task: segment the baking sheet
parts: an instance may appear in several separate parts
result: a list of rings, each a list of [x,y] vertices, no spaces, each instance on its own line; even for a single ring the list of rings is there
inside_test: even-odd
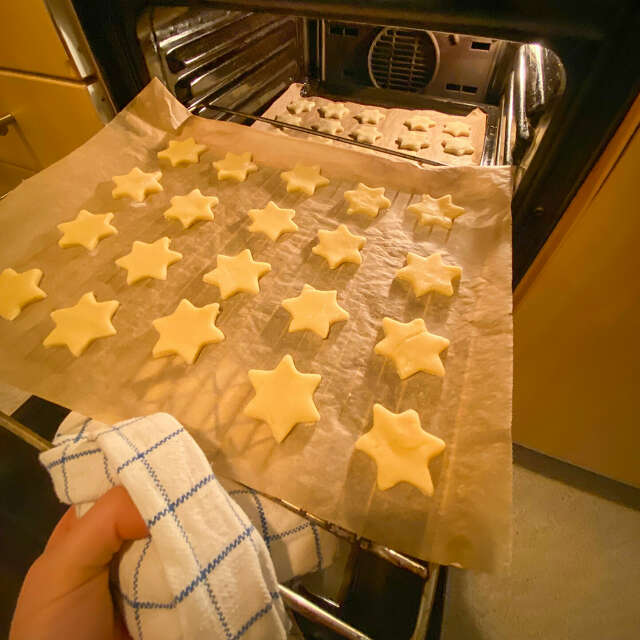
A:
[[[42,268],[46,299],[27,307],[15,322],[0,321],[0,379],[107,423],[156,411],[169,411],[191,431],[212,461],[217,472],[283,498],[365,536],[422,559],[492,570],[509,559],[511,535],[511,387],[512,355],[510,173],[507,168],[466,167],[427,168],[236,125],[192,117],[155,79],[112,123],[64,159],[25,182],[0,202],[0,268]],[[227,338],[220,344],[207,346],[192,367],[175,358],[151,359],[151,350],[157,338],[151,319],[170,314],[183,296],[198,306],[219,300],[218,288],[202,283],[202,275],[214,267],[217,253],[234,254],[247,246],[258,260],[272,263],[257,296],[241,294],[222,302],[218,324]],[[375,462],[352,448],[359,435],[370,428],[374,401],[394,411],[416,408],[424,428],[445,440],[448,449],[430,465],[436,492],[431,499],[405,483],[383,493],[375,489]],[[298,425],[281,445],[277,445],[266,426],[242,415],[241,410],[252,394],[246,370],[273,368],[285,353],[292,353],[299,370],[323,375],[314,399],[322,417],[319,423]],[[443,379],[421,373],[401,382],[391,364],[372,351],[380,337],[383,315],[404,321],[423,316],[429,329],[452,340],[444,356],[447,373]],[[73,304],[90,289],[100,301],[115,298],[122,303],[113,320],[118,335],[94,342],[79,359],[64,348],[44,348],[41,342],[53,327],[49,312]],[[138,166],[145,170],[157,169],[156,152],[177,134],[209,145],[198,164],[183,168],[163,168],[163,191],[140,204],[111,198],[112,177]],[[309,332],[287,334],[289,314],[279,306],[282,299],[297,295],[305,281],[320,289],[337,288],[339,301],[352,315],[348,322],[335,324],[325,342]],[[431,294],[421,301],[394,277],[409,250],[425,255],[438,249],[464,269],[460,286],[452,298]],[[114,260],[129,251],[133,240],[153,241],[166,234],[184,258],[169,268],[168,281],[147,280],[128,287]],[[94,212],[114,211],[118,234],[102,241],[92,253],[80,247],[59,249],[57,224],[73,218],[81,207]],[[346,264],[333,271],[311,251],[319,228],[334,228],[340,221],[367,238],[361,266]],[[450,230],[418,228],[405,207],[427,191],[435,196],[452,193],[455,202],[467,209]],[[199,223],[187,230],[162,216],[171,196],[196,188],[220,198],[213,222]],[[273,243],[261,234],[248,233],[247,209],[264,206],[270,200],[295,209],[299,231]],[[393,205],[376,219],[347,215],[343,193],[360,181],[385,186]],[[318,163],[331,182],[310,198],[287,193],[278,173],[300,161]],[[218,182],[209,164],[227,151],[252,151],[260,169],[244,183]]]
[[[479,165],[481,161],[485,135],[487,114],[477,107],[465,116],[456,116],[433,110],[427,110],[375,107],[386,116],[376,127],[382,135],[374,145],[433,160],[451,166],[460,166]],[[414,115],[424,115],[433,119],[437,124],[428,131],[429,147],[422,149],[418,152],[407,149],[400,149],[397,143],[398,134],[409,131],[404,124],[405,120]],[[442,141],[452,136],[443,132],[444,123],[458,121],[471,125],[470,139],[474,149],[473,154],[458,156],[443,151]],[[267,110],[263,115],[268,118],[273,118],[287,111],[287,105],[300,98],[301,83],[293,83]],[[365,109],[374,108],[369,105],[344,101],[345,106],[349,109],[349,113],[340,120],[345,131],[337,135],[348,138],[350,133],[361,124],[354,117]],[[323,120],[318,111],[318,107],[335,102],[325,98],[309,95],[306,99],[313,101],[316,106],[309,112],[298,114],[302,119],[301,126],[311,128],[313,124]],[[277,128],[272,125],[257,121],[251,126],[263,130],[272,131],[276,130],[288,136],[305,139],[309,135],[291,129]],[[389,157],[381,152],[369,151],[369,153]],[[319,141],[331,142],[328,138],[317,137]],[[339,142],[332,142],[335,145],[342,146]]]

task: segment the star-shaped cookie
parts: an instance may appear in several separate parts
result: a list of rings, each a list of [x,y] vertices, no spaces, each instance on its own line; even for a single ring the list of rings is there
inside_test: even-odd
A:
[[[175,354],[179,355],[189,364],[193,364],[204,346],[211,343],[217,343],[224,340],[224,335],[220,329],[216,327],[215,323],[219,310],[219,304],[215,303],[206,305],[202,307],[196,307],[188,299],[182,299],[174,312],[170,315],[156,319],[152,323],[160,336],[153,349],[152,354],[156,358]]]
[[[188,228],[195,222],[199,220],[210,221],[215,218],[211,208],[218,205],[219,201],[217,197],[213,196],[206,196],[201,193],[199,189],[194,189],[189,194],[173,196],[170,201],[172,206],[164,212],[165,219],[174,219],[180,221],[184,229]]]
[[[321,380],[321,376],[317,374],[304,374],[298,371],[291,356],[286,354],[274,370],[251,370],[247,373],[256,393],[244,409],[244,415],[266,422],[270,427],[274,437],[278,443],[282,442],[296,424],[306,422],[317,422],[320,417],[313,400],[313,395]]]
[[[344,131],[344,128],[339,120],[329,119],[321,119],[310,126],[315,130],[321,132],[330,134],[335,135]]]
[[[371,109],[364,109],[358,114],[354,116],[356,120],[363,124],[369,124],[378,125],[381,120],[385,118],[385,116],[382,112],[377,109],[369,108]]]
[[[300,126],[302,122],[302,117],[286,112],[277,115],[276,118],[277,121],[295,125]]]
[[[299,296],[283,300],[282,305],[292,316],[288,331],[292,332],[304,330],[310,330],[324,339],[328,335],[331,324],[335,322],[348,320],[350,314],[337,304],[337,290],[324,291],[318,290],[310,285],[305,284]]]
[[[376,217],[381,209],[388,208],[391,204],[390,200],[384,196],[385,188],[383,187],[372,188],[360,182],[355,190],[349,190],[344,193],[344,198],[350,204],[346,214],[352,214],[361,213],[372,217]]]
[[[93,292],[88,292],[81,297],[77,304],[71,307],[55,310],[50,315],[56,325],[55,329],[49,333],[43,342],[44,347],[55,346],[67,346],[73,355],[77,357],[81,355],[90,343],[99,338],[106,337],[116,334],[116,330],[110,321],[119,306],[119,302],[115,300],[97,302]]]
[[[296,115],[302,113],[311,111],[315,106],[315,102],[309,100],[301,99],[293,101],[287,105],[288,111]]]
[[[329,184],[329,180],[321,174],[319,165],[307,166],[297,163],[294,169],[280,173],[281,177],[287,184],[287,190],[289,193],[300,191],[309,196],[313,195],[316,188]]]
[[[424,194],[421,201],[411,205],[406,209],[411,213],[417,215],[419,224],[424,225],[438,225],[449,230],[452,226],[452,220],[466,212],[464,208],[453,204],[450,193],[437,199],[427,194]]]
[[[298,227],[292,220],[295,215],[295,209],[284,209],[279,207],[271,200],[264,209],[252,209],[248,211],[248,216],[252,219],[252,223],[249,227],[249,231],[257,233],[260,232],[268,236],[271,240],[275,241],[284,233],[297,231]]]
[[[429,137],[425,133],[417,131],[405,131],[398,136],[397,141],[399,148],[417,151],[423,148],[427,148],[430,144]]]
[[[420,371],[424,371],[440,377],[444,376],[445,370],[439,355],[450,344],[448,339],[429,333],[422,318],[415,319],[408,323],[401,323],[385,316],[383,323],[385,338],[376,344],[374,348],[375,353],[387,357],[393,361],[400,378],[405,379]]]
[[[217,255],[217,267],[203,276],[203,281],[209,284],[216,285],[220,290],[220,295],[223,300],[239,292],[244,292],[256,294],[260,291],[259,279],[271,270],[271,264],[264,262],[254,262],[250,249],[246,249],[235,256]]]
[[[455,137],[463,136],[469,137],[471,129],[469,124],[458,121],[449,121],[444,124],[443,131],[445,133],[447,133]]]
[[[218,180],[233,180],[241,182],[245,181],[248,174],[258,170],[257,165],[252,162],[252,152],[246,152],[239,154],[235,154],[231,152],[227,152],[224,159],[212,163],[214,168],[217,169],[217,174]]]
[[[461,277],[462,268],[458,266],[451,266],[444,264],[441,253],[434,253],[426,258],[410,252],[407,255],[407,265],[398,271],[396,278],[406,281],[410,283],[416,296],[419,297],[431,291],[435,291],[447,296],[452,296],[454,292],[452,284],[453,279]]]
[[[441,439],[422,430],[419,417],[416,411],[408,410],[401,413],[393,413],[377,402],[373,408],[373,427],[356,441],[355,448],[364,452],[375,460],[377,468],[377,485],[380,490],[386,490],[401,482],[407,482],[415,486],[428,496],[433,496],[433,483],[428,467],[429,462],[444,451],[445,444]]]
[[[345,103],[337,102],[323,105],[318,108],[319,113],[325,118],[331,118],[340,119],[349,113],[349,109],[343,104]]]
[[[22,308],[31,303],[47,297],[47,295],[38,285],[42,277],[43,273],[40,269],[32,269],[19,273],[11,268],[5,268],[0,274],[0,316],[8,320],[14,320],[21,312]]]
[[[449,136],[441,141],[445,153],[447,153],[458,156],[469,155],[474,153],[474,148],[469,139],[462,137],[463,138],[450,137]]]
[[[92,214],[85,210],[81,210],[73,221],[58,224],[57,227],[63,234],[58,243],[60,247],[65,248],[77,245],[83,246],[89,250],[94,250],[100,240],[114,234],[117,234],[117,230],[113,225],[109,224],[113,218],[113,213],[99,214]]]
[[[366,241],[365,237],[353,234],[348,229],[344,224],[340,224],[334,231],[331,231],[322,229],[318,231],[318,244],[312,248],[312,252],[325,258],[330,268],[335,269],[340,265],[347,262],[353,263],[358,265],[362,263],[362,257],[360,252]]]
[[[404,125],[408,127],[412,131],[421,131],[425,132],[429,130],[429,128],[433,127],[437,124],[433,119],[427,116],[423,115],[414,115],[404,121]]]
[[[375,126],[371,125],[357,125],[348,135],[362,143],[374,144],[381,136],[381,134]]]
[[[134,241],[131,252],[117,259],[114,263],[128,271],[127,276],[127,285],[132,284],[146,278],[153,278],[161,280],[167,280],[167,267],[183,258],[182,254],[169,249],[170,239],[166,236],[151,243],[147,243],[140,241]]]
[[[159,181],[162,176],[162,171],[157,171],[149,173],[142,172],[137,166],[127,174],[116,176],[112,178],[116,186],[112,191],[113,198],[120,198],[129,197],[138,202],[144,201],[147,195],[163,191],[163,188]]]
[[[173,167],[197,163],[201,154],[207,149],[206,145],[196,143],[193,137],[181,140],[170,140],[167,148],[160,151],[157,154],[158,159],[169,161]]]

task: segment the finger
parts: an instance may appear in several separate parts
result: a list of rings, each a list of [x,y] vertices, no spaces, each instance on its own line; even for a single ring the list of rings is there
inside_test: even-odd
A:
[[[50,550],[62,541],[77,521],[77,517],[75,511],[75,506],[70,506],[54,528],[45,547],[45,551]]]

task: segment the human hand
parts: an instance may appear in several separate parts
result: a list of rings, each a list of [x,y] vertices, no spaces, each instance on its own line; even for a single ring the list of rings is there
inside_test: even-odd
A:
[[[130,638],[123,623],[115,618],[113,604],[109,588],[109,566],[114,554],[118,552],[125,541],[143,538],[149,534],[147,527],[124,487],[115,487],[102,496],[82,518],[76,518],[74,506],[70,508],[57,524],[41,556],[33,563],[26,576],[19,595],[11,626],[9,640],[56,640],[60,638],[78,640],[109,640]]]

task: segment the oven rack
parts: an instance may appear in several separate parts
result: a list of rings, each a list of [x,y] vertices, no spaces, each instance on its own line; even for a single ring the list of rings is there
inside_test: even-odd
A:
[[[425,637],[439,572],[439,567],[430,563],[425,565],[405,555],[385,546],[362,537],[350,531],[321,518],[285,500],[259,491],[235,481],[239,484],[278,504],[353,545],[372,554],[399,568],[410,572],[423,579],[424,583],[414,629],[410,640],[420,640]],[[286,606],[303,617],[328,629],[349,640],[372,640],[369,636],[343,621],[325,609],[288,586],[278,584],[279,592]],[[55,445],[11,416],[0,411],[0,426],[21,439],[39,452],[50,449]],[[339,604],[318,595],[317,599],[336,611],[340,608]]]

